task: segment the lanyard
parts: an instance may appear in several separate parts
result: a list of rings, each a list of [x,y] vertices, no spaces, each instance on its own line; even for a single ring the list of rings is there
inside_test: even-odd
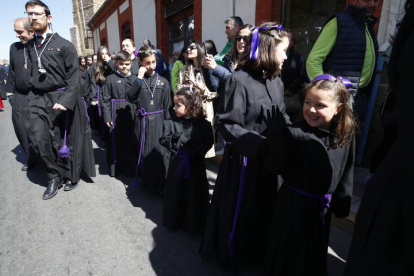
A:
[[[45,74],[46,72],[46,70],[42,68],[41,59],[41,57],[44,51],[51,40],[54,34],[52,34],[49,38],[49,39],[40,53],[40,56],[37,50],[37,46],[35,44],[34,47],[38,62],[38,67],[40,75],[41,74]]]
[[[144,82],[151,95],[151,99],[150,104],[153,105],[154,105],[154,95],[158,80],[158,75],[156,72],[157,76],[156,74],[156,80],[153,90],[151,90],[146,81],[143,77],[143,80]]]

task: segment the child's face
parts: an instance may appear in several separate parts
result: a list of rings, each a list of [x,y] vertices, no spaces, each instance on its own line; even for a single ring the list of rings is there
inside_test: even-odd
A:
[[[313,127],[324,129],[328,129],[334,116],[337,115],[341,108],[341,106],[334,97],[334,93],[329,91],[320,90],[314,89],[309,89],[306,93],[305,103],[303,107],[303,114],[304,118],[309,125]]]
[[[153,54],[149,56],[140,61],[141,66],[145,67],[147,69],[146,73],[150,75],[153,74],[154,71],[156,67],[156,56],[157,55]]]
[[[129,61],[120,61],[122,60],[118,61],[117,60],[116,64],[118,71],[125,75],[127,75],[130,71],[131,65],[131,61],[127,60]]]
[[[174,106],[173,108],[177,117],[182,117],[187,116],[187,110],[184,104],[180,101],[178,97],[174,96]]]
[[[283,37],[281,42],[276,46],[275,53],[277,60],[279,64],[279,68],[281,71],[283,64],[283,63],[287,58],[286,52],[288,48],[289,44],[289,40],[288,37]]]

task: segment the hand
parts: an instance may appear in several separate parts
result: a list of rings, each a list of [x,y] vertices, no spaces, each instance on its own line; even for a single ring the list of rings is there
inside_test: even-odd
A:
[[[98,101],[91,101],[91,103],[94,107],[95,106],[98,104]]]
[[[174,141],[178,141],[178,140],[180,137],[182,133],[181,132],[177,132],[172,135],[172,140]]]
[[[264,120],[266,125],[267,125],[267,132],[270,133],[277,135],[284,135],[286,131],[286,123],[285,116],[284,118],[282,111],[281,113],[278,106],[272,106],[271,110],[267,110],[267,116]]]
[[[206,68],[210,68],[214,70],[216,68],[217,64],[212,55],[207,54],[204,58],[203,65]]]
[[[138,74],[138,78],[141,79],[142,79],[147,71],[147,68],[143,66],[142,65],[139,69]]]
[[[53,107],[54,111],[55,110],[67,111],[67,108],[60,104],[56,103],[55,103]]]
[[[106,124],[109,128],[110,127],[114,124],[111,122],[106,122]]]
[[[190,84],[194,84],[192,85],[199,90],[201,95],[203,95],[205,90],[204,87],[204,83],[203,83],[200,81],[195,81],[189,80]]]

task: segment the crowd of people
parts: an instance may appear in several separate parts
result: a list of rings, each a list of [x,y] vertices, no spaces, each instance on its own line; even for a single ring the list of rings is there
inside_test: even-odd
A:
[[[14,29],[20,41],[11,45],[9,66],[4,91],[14,94],[12,117],[16,135],[27,156],[27,162],[21,170],[26,171],[38,166],[44,167],[49,179],[42,199],[46,200],[55,196],[62,186],[66,192],[78,187],[81,175],[93,178],[96,173],[91,137],[91,131],[99,132],[100,143],[107,151],[108,174],[112,177],[122,174],[133,179],[129,185],[157,193],[164,198],[163,225],[172,231],[182,230],[195,235],[202,235],[200,253],[204,259],[217,261],[221,266],[239,271],[246,270],[265,275],[326,275],[327,254],[331,213],[340,218],[348,216],[352,197],[353,173],[358,118],[363,115],[361,107],[372,79],[377,50],[375,34],[371,32],[373,11],[378,1],[355,0],[344,12],[336,14],[326,25],[307,61],[308,75],[302,55],[295,50],[295,34],[274,21],[256,25],[244,24],[240,17],[232,17],[225,21],[228,43],[219,54],[213,41],[191,41],[188,46],[174,52],[167,67],[160,52],[147,38],[138,50],[131,39],[122,40],[122,50],[111,56],[108,47],[100,46],[97,54],[79,58],[74,46],[51,30],[52,16],[50,10],[42,1],[32,0],[25,5],[28,18],[19,18],[14,23]],[[210,203],[205,159],[220,154],[222,158],[212,198]],[[362,53],[358,59],[341,67],[340,54],[354,55]],[[346,36],[353,40],[369,41],[347,50]],[[365,23],[368,32],[356,27]],[[348,29],[358,28],[351,36]]]

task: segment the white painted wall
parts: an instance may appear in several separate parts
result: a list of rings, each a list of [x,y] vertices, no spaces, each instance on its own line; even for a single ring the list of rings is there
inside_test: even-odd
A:
[[[96,54],[98,51],[98,49],[100,45],[100,39],[99,32],[99,28],[98,28],[93,32],[94,44],[94,49]]]
[[[156,27],[156,9],[154,0],[132,0],[132,8],[134,37],[134,41],[138,50],[143,44],[143,40],[148,38],[154,46],[157,46]],[[167,32],[169,30],[163,30]]]
[[[108,43],[109,51],[112,55],[113,52],[117,53],[120,49],[120,40],[119,31],[118,20],[117,11],[116,11],[107,19],[106,23],[108,38]]]
[[[390,45],[389,41],[391,36],[395,35],[396,27],[397,23],[401,21],[404,15],[404,8],[405,0],[384,0],[381,15],[381,19],[378,31],[377,39],[380,47],[380,51],[386,51],[388,48],[388,52],[390,52]]]
[[[234,16],[240,16],[245,24],[249,23],[254,25],[255,19],[255,12],[256,0],[202,0],[202,39],[203,41],[211,39],[215,42],[217,50],[220,52],[228,41],[225,32],[225,26],[224,21],[233,15],[233,1],[235,1],[235,7]],[[199,22],[195,22],[195,24],[199,24]]]

